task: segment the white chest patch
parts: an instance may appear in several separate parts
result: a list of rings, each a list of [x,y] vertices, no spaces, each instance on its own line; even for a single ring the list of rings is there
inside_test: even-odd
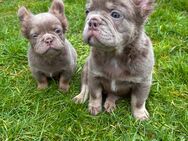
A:
[[[116,82],[117,81],[113,80],[111,82],[111,90],[115,92],[116,90],[117,92]]]

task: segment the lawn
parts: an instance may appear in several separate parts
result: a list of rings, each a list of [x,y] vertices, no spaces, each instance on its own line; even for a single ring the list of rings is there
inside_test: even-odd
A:
[[[87,103],[80,105],[76,105],[71,99],[80,92],[80,77],[83,65],[89,52],[89,47],[82,42],[82,32],[84,24],[85,12],[85,0],[65,0],[66,15],[69,21],[69,29],[66,35],[76,49],[78,54],[78,63],[77,70],[71,82],[71,88],[67,93],[63,93],[58,90],[57,82],[52,80],[48,89],[41,91],[36,90],[36,82],[33,78],[29,70],[27,62],[27,56],[28,42],[21,36],[19,22],[17,16],[17,11],[19,6],[23,5],[27,7],[35,13],[47,11],[51,0],[0,0],[0,140],[5,141],[48,140],[52,141],[65,140],[85,140],[90,141],[94,140],[129,141],[137,141],[141,140],[146,141],[184,141],[188,140],[188,0],[158,0],[155,11],[147,22],[146,29],[147,34],[151,37],[154,47],[156,64],[155,65],[153,83],[148,102],[147,107],[150,113],[150,120],[142,122],[136,120],[132,117],[130,109],[130,99],[125,99],[118,102],[116,112],[109,114],[103,112],[97,116],[91,116],[87,110]]]

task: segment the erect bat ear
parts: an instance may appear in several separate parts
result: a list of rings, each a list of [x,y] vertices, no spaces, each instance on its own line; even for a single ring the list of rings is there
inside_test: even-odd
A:
[[[20,7],[18,11],[18,15],[20,22],[21,22],[28,19],[30,17],[31,13],[23,6],[21,7]]]
[[[49,13],[53,14],[55,16],[59,19],[62,24],[62,25],[64,32],[67,30],[68,26],[67,18],[66,18],[64,9],[64,5],[63,1],[59,0],[53,0],[52,4],[49,10]]]
[[[155,0],[133,0],[134,3],[138,9],[140,14],[142,18],[146,19],[151,13],[153,11],[154,7]]]
[[[18,12],[17,16],[18,15],[21,25],[21,30],[23,35],[27,38],[28,38],[29,27],[30,19],[32,15],[32,13],[27,10],[24,6],[23,6],[19,8]]]

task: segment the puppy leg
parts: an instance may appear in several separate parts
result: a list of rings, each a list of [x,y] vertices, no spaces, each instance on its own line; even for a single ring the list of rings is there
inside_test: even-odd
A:
[[[38,85],[37,83],[37,89],[41,90],[47,88],[48,86],[48,81],[46,76],[41,72],[36,71],[32,70],[32,73],[34,77],[37,81]]]
[[[141,120],[145,120],[149,118],[149,114],[145,107],[145,103],[147,98],[149,94],[150,88],[150,84],[146,84],[142,83],[144,84],[136,84],[136,85],[133,89],[133,91],[131,97],[131,105],[133,116],[137,119]]]
[[[79,94],[73,98],[73,101],[76,103],[84,103],[88,98],[89,93],[88,80],[88,64],[86,61],[86,64],[84,66],[81,78],[82,78],[82,85],[80,94]]]
[[[113,112],[116,108],[116,104],[115,103],[117,99],[118,101],[119,97],[112,94],[108,94],[108,95],[104,104],[105,111],[109,112],[107,113]]]
[[[89,88],[87,84],[82,84],[81,90],[80,94],[79,94],[73,98],[73,101],[78,104],[79,103],[84,103],[88,98],[89,92]]]
[[[69,85],[70,80],[72,76],[72,72],[70,71],[63,71],[60,76],[59,85],[59,89],[62,91],[66,91],[64,92],[68,91],[70,86]]]
[[[100,111],[101,113],[102,107],[102,89],[101,88],[97,88],[94,90],[95,89],[91,90],[91,91],[89,99],[89,112],[93,115],[97,115]]]
[[[102,107],[102,87],[100,83],[100,79],[97,77],[96,77],[91,73],[89,73],[88,78],[89,94],[89,103],[88,108],[89,106],[89,112],[93,115],[97,115],[100,111],[101,113]]]

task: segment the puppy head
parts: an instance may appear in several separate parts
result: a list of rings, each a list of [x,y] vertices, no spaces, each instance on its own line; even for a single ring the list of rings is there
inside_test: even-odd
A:
[[[64,6],[62,1],[58,0],[54,0],[52,3],[51,7],[48,12],[35,15],[28,11],[25,7],[21,7],[18,11],[18,15],[21,25],[21,29],[22,33],[30,42],[32,47],[37,54],[42,54],[40,55],[47,54],[54,55],[59,53],[62,48],[64,47],[64,43],[65,39],[64,34],[67,28],[67,22],[66,18],[64,14]]]
[[[144,22],[153,9],[153,6],[154,0],[87,0],[86,9],[86,22],[83,34],[84,40],[87,43],[94,47],[106,50],[114,50],[118,49],[118,50],[125,46],[127,44],[132,42],[138,35],[141,30],[143,30],[143,26]]]

